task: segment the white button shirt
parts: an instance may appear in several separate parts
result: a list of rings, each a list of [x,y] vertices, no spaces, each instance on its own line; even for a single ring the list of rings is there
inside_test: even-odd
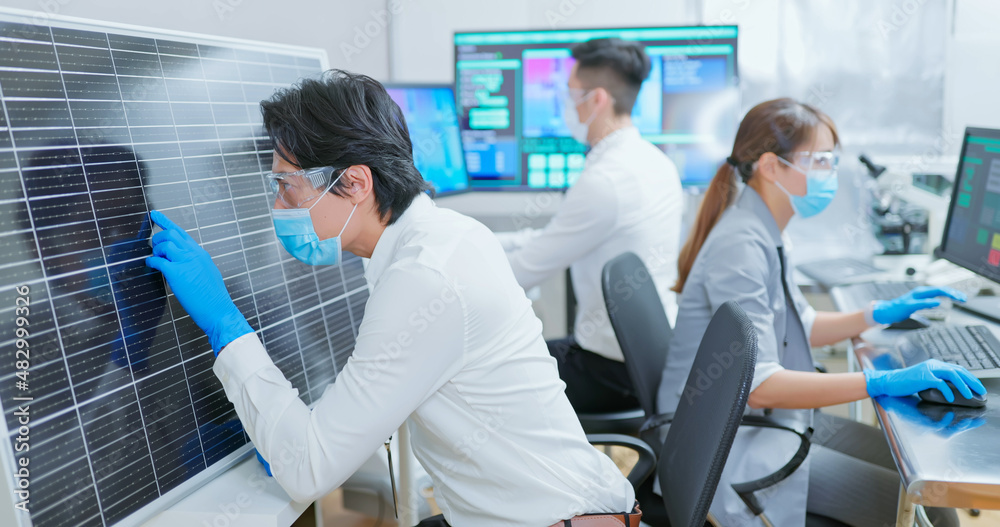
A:
[[[378,241],[365,273],[371,292],[352,357],[311,411],[297,396],[297,392],[272,362],[254,333],[238,338],[223,349],[213,367],[255,446],[270,463],[276,479],[295,501],[313,501],[341,484],[406,421],[414,453],[433,480],[437,502],[450,524],[457,526],[543,526],[584,513],[631,511],[635,492],[613,462],[588,444],[541,335],[541,327],[493,235],[480,223],[454,212],[438,208],[422,193]]]
[[[637,127],[628,127],[613,132],[596,144],[588,154],[582,174],[576,184],[566,192],[565,198],[556,214],[545,228],[498,234],[518,282],[526,289],[534,287],[553,274],[569,267],[578,305],[573,336],[582,348],[617,361],[624,360],[608,316],[601,287],[601,274],[605,263],[626,251],[637,254],[649,270],[671,323],[676,315],[675,294],[669,290],[675,283],[683,203],[681,184],[676,167],[664,153],[641,137]]]

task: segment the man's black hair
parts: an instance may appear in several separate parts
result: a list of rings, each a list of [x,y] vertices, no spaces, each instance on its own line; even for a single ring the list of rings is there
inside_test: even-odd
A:
[[[303,169],[327,166],[335,167],[334,178],[343,169],[353,165],[367,165],[371,170],[376,204],[380,218],[388,224],[394,223],[418,194],[431,188],[413,164],[412,145],[403,114],[382,85],[370,77],[333,68],[317,79],[307,77],[292,87],[277,91],[273,96],[261,103],[263,121],[276,155]],[[330,192],[346,197],[347,181],[342,179]]]
[[[651,68],[650,60],[641,43],[614,38],[601,38],[580,43],[572,48],[572,56],[577,62],[577,75],[586,87],[591,88],[600,87],[606,89],[614,99],[613,109],[616,115],[630,115],[642,83],[649,75]]]

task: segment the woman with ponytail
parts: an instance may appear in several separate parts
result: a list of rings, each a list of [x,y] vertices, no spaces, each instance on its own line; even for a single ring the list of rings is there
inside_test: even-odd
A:
[[[743,307],[757,331],[758,357],[749,400],[750,412],[797,420],[816,429],[808,458],[791,476],[757,495],[775,527],[803,527],[807,511],[855,526],[881,526],[895,523],[899,478],[883,436],[873,427],[820,413],[814,409],[880,395],[907,396],[928,388],[939,388],[949,401],[955,396],[943,381],[950,381],[966,398],[986,391],[977,379],[960,367],[932,360],[903,370],[832,374],[815,373],[810,347],[832,344],[861,333],[870,326],[904,320],[915,311],[937,305],[937,295],[964,301],[962,293],[948,289],[920,289],[896,300],[873,303],[867,310],[851,313],[818,313],[810,307],[790,277],[793,266],[782,232],[795,214],[808,218],[822,211],[837,191],[838,136],[833,120],[816,108],[787,98],[763,102],[749,111],[739,127],[731,154],[712,180],[678,261],[679,312],[659,391],[658,412],[675,411],[708,322],[721,304],[734,299]],[[744,427],[738,432],[711,509],[722,525],[761,525],[730,485],[767,476],[785,464],[798,449],[798,437],[784,431]],[[936,525],[958,526],[954,510],[927,510]]]

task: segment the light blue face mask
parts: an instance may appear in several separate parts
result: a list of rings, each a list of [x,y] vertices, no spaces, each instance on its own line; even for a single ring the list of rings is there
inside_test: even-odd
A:
[[[805,175],[807,179],[807,190],[805,196],[797,196],[790,193],[778,181],[774,182],[788,197],[795,213],[804,218],[812,217],[825,210],[833,199],[838,189],[837,171],[833,169],[815,170],[804,171],[798,166],[778,157],[780,161],[792,168]]]
[[[311,218],[310,211],[326,193],[326,190],[314,204],[307,208],[277,209],[272,209],[272,216],[276,235],[284,249],[296,259],[310,265],[337,265],[341,262],[342,246],[341,237],[357,207],[356,203],[340,233],[335,237],[321,241],[316,232]],[[327,189],[332,188],[340,177],[339,175]]]

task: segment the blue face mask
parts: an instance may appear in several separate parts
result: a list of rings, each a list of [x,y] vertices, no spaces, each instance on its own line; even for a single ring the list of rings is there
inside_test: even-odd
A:
[[[310,208],[272,209],[272,216],[276,235],[286,251],[299,261],[311,265],[338,265],[341,261],[342,248],[341,237],[357,207],[357,203],[353,208],[341,231],[336,237],[324,240],[320,240],[315,230],[310,213],[311,208],[318,204],[318,199]],[[332,188],[336,180],[327,188]]]
[[[815,216],[824,210],[833,199],[838,189],[838,181],[836,169],[804,171],[799,167],[779,157],[778,159],[787,165],[805,175],[807,179],[807,190],[805,196],[797,196],[790,193],[779,183],[775,181],[776,185],[788,196],[795,213],[804,218]]]

